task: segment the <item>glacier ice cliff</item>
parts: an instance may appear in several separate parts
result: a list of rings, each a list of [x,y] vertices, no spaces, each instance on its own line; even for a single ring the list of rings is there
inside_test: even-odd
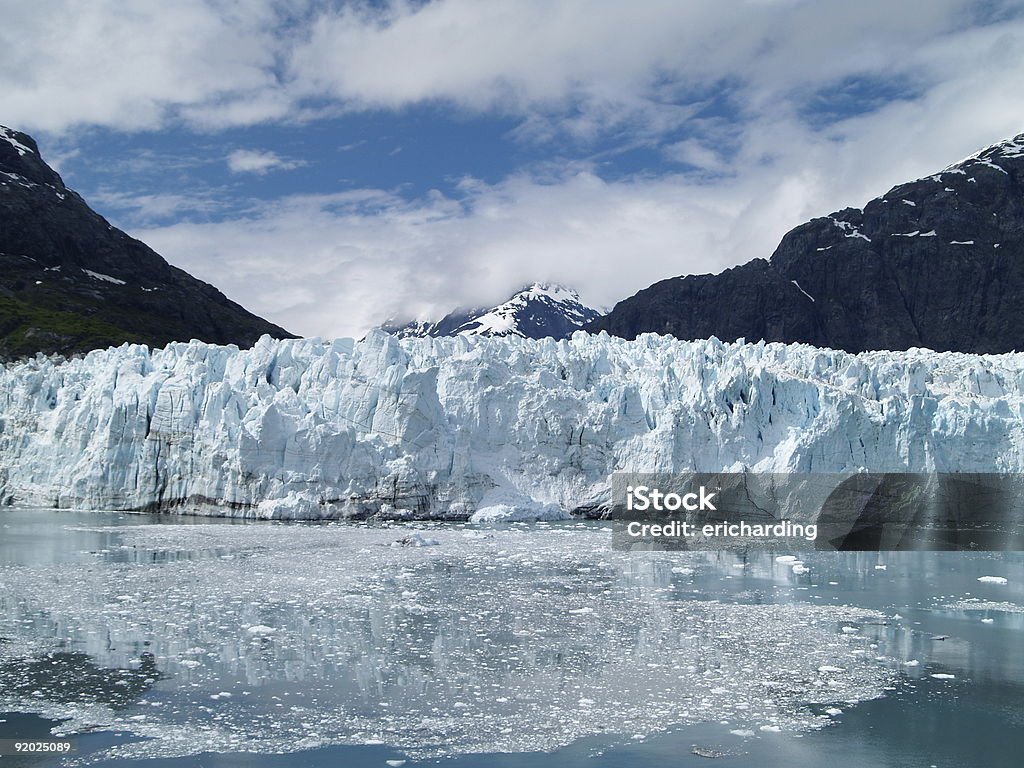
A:
[[[65,361],[41,358],[9,364],[0,371],[0,499],[4,504],[285,518],[368,516],[464,518],[475,512],[485,518],[594,511],[608,502],[612,471],[1020,471],[1024,466],[1024,354],[974,355],[918,350],[853,354],[803,345],[723,343],[644,335],[633,341],[578,333],[568,340],[461,338],[400,339],[375,331],[363,340],[261,340],[249,351],[191,341],[155,350],[129,344]]]

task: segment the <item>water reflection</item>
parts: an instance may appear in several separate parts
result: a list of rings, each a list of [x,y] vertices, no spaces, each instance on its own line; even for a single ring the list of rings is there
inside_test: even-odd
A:
[[[327,743],[389,743],[420,754],[555,748],[607,729],[626,739],[678,724],[720,720],[739,732],[768,733],[819,726],[852,703],[878,696],[898,682],[948,673],[957,681],[979,675],[1022,683],[1018,616],[992,608],[949,607],[951,600],[999,597],[1010,606],[1020,602],[1024,571],[1020,558],[930,554],[810,553],[797,560],[770,553],[625,553],[609,551],[608,533],[595,526],[542,526],[486,531],[463,526],[438,526],[436,547],[394,547],[408,530],[359,526],[148,524],[146,519],[32,513],[0,516],[15,534],[0,541],[0,634],[11,639],[0,648],[0,704],[74,718],[68,727],[122,728],[159,741],[120,745],[118,754],[184,754],[197,751],[290,750]],[[24,553],[34,530],[49,543],[49,560]],[[994,569],[1010,578],[1001,591],[976,579]]]
[[[136,666],[125,668],[107,668],[99,666],[86,653],[59,651],[46,654],[40,657],[0,663],[0,687],[8,696],[43,699],[59,703],[103,703],[116,710],[124,709],[139,700],[161,677],[154,654],[143,652]]]

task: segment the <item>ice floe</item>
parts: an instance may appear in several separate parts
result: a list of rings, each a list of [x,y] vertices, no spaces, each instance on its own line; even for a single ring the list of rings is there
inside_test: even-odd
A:
[[[0,709],[34,711],[68,720],[63,729],[109,729],[148,738],[111,747],[106,756],[137,759],[199,753],[292,751],[330,744],[386,743],[413,756],[553,749],[595,734],[647,737],[661,728],[726,719],[735,732],[785,732],[826,726],[817,712],[880,696],[897,674],[893,665],[851,653],[863,640],[837,628],[883,619],[881,613],[848,606],[764,602],[726,603],[674,591],[704,559],[697,554],[616,552],[608,549],[608,532],[578,526],[495,528],[487,531],[439,526],[423,529],[439,546],[390,546],[405,535],[403,526],[164,524],[87,528],[104,544],[82,555],[81,567],[0,564],[0,637],[0,683],[38,657],[69,647],[97,679],[130,680],[117,707],[85,691],[76,701],[14,685],[0,684]]]

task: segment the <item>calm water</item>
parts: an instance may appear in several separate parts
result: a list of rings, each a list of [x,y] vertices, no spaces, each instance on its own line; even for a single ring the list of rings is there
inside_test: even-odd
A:
[[[694,745],[735,766],[1018,766],[1024,745],[1024,557],[1018,554],[882,553],[633,554],[609,551],[611,533],[598,524],[537,525],[490,529],[453,525],[426,528],[240,523],[32,510],[0,511],[0,739],[68,734],[79,752],[66,760],[0,758],[0,765],[297,766],[384,766],[389,761],[469,767],[705,765],[713,761],[691,753]],[[799,554],[808,572],[798,573],[775,555]],[[1007,584],[977,581],[984,576],[1006,578]]]

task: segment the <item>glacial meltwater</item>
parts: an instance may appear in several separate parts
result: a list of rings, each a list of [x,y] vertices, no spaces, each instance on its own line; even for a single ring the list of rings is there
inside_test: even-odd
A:
[[[625,768],[654,765],[809,766],[1017,766],[1024,751],[1024,555],[1002,553],[630,553],[611,550],[611,530],[601,523],[381,525],[214,521],[152,516],[11,509],[0,511],[0,738],[69,739],[76,752],[68,757],[0,757],[0,766],[395,766]]]

